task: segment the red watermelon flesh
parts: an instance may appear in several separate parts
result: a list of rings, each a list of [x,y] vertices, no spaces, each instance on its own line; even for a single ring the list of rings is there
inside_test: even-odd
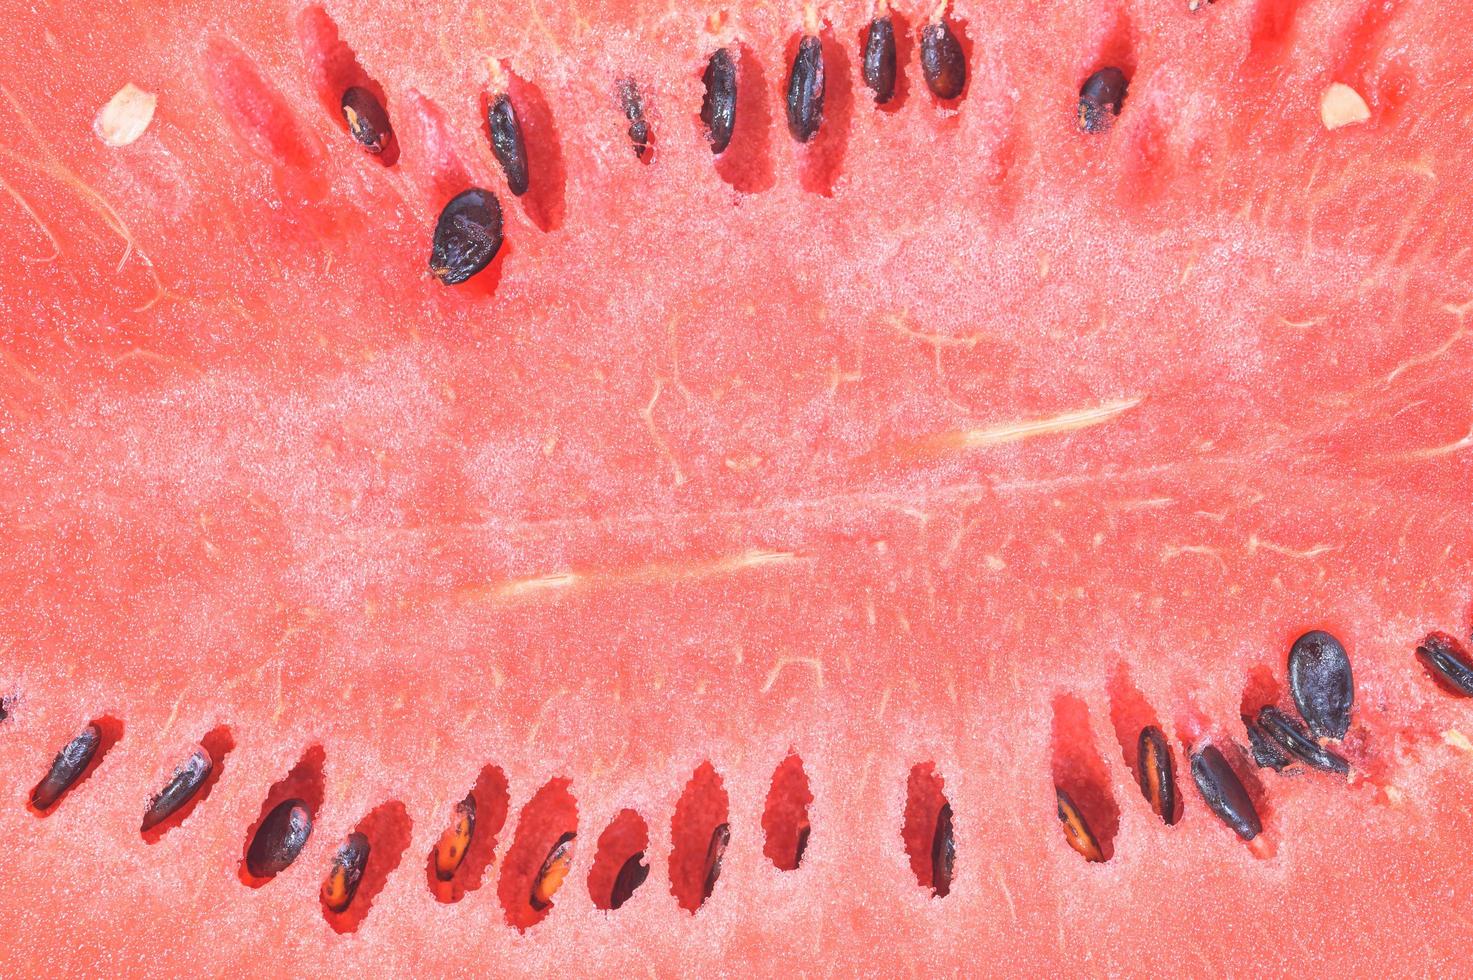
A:
[[[1432,684],[1412,649],[1431,628],[1467,637],[1469,622],[1469,111],[1473,56],[1444,3],[1260,0],[1040,4],[957,0],[946,14],[969,60],[962,99],[938,106],[922,80],[916,39],[933,6],[899,4],[901,96],[877,110],[858,78],[865,5],[819,7],[827,60],[826,130],[805,148],[788,138],[782,101],[802,7],[605,2],[569,4],[101,4],[8,12],[0,109],[0,691],[5,974],[830,973],[1453,972],[1468,946],[1468,704]],[[1350,778],[1248,770],[1240,714],[1287,698],[1283,660],[1294,637],[1316,627],[1341,637],[1355,666]],[[506,214],[506,245],[490,268],[461,287],[443,288],[425,269],[437,211],[470,184],[495,190]],[[1208,813],[1185,774],[1189,748],[1219,744],[1248,780],[1266,829],[1251,849]],[[287,798],[307,801],[315,827],[298,860],[268,882],[244,882],[249,829]],[[217,766],[208,796],[151,844],[138,830],[147,801],[210,732]],[[27,795],[62,745],[91,720],[118,724],[116,741],[48,815],[30,812]],[[1128,765],[1142,724],[1162,725],[1176,755],[1183,819],[1167,828],[1146,806]],[[741,91],[733,146],[714,159],[697,120],[706,58],[721,43],[736,47]],[[483,105],[504,84],[524,120],[534,190],[510,196],[486,140]],[[383,94],[400,150],[392,163],[362,152],[334,108],[349,83]],[[485,803],[474,852],[441,890],[419,869],[471,790]],[[325,912],[318,891],[339,846],[355,828],[372,839],[369,868],[346,918]],[[1105,64],[1130,78],[1124,109],[1107,134],[1085,137],[1074,124],[1079,84]],[[108,146],[93,129],[98,110],[128,82],[157,95],[156,115],[128,146]],[[1076,800],[1110,860],[1090,864],[1067,846],[1056,816],[1055,785]],[[572,873],[543,915],[525,900],[550,848],[574,831]],[[948,895],[933,896],[928,838],[943,803],[953,810],[956,859]],[[655,138],[648,163],[632,153],[617,92],[635,79]],[[1329,131],[1319,100],[1338,81],[1363,96],[1370,118]],[[650,877],[618,911],[604,911],[613,874],[643,848]],[[710,898],[699,903],[713,829],[732,835]],[[796,870],[779,861],[805,819],[812,830]]]

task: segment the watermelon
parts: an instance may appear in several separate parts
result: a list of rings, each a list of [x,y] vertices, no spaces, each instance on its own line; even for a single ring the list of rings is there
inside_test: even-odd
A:
[[[1436,667],[1457,663],[1470,628],[1469,159],[1466,136],[1473,55],[1443,5],[1424,0],[1133,0],[708,6],[641,0],[413,5],[355,0],[127,4],[10,9],[0,99],[0,751],[5,975],[944,973],[1450,974],[1465,960],[1470,702]],[[1288,657],[1296,639],[1318,629],[1343,644],[1355,687],[1344,734],[1316,719],[1302,734],[1349,772],[1257,765],[1244,718],[1301,728]],[[447,285],[427,267],[442,210],[473,187],[500,207],[500,238],[472,275]],[[713,153],[703,80],[718,49],[734,66],[730,144]],[[487,116],[504,96],[514,114],[529,186],[513,194]],[[864,47],[879,12],[895,34],[895,89],[877,105]],[[1208,800],[1251,807],[1262,832],[1235,835]],[[140,821],[176,778],[188,801],[146,832]],[[83,730],[92,754],[64,758],[55,799],[31,794]],[[822,109],[813,66],[790,87],[795,56],[822,50]],[[1160,802],[1167,759],[1176,803]]]

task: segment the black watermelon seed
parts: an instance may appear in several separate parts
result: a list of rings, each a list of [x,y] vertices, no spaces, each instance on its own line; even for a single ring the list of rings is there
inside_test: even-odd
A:
[[[94,724],[88,724],[79,734],[64,746],[56,756],[47,774],[33,789],[30,797],[32,806],[39,810],[46,810],[53,806],[60,798],[80,777],[94,757],[101,742],[101,730]]]
[[[520,196],[528,190],[529,176],[523,133],[513,105],[508,95],[503,93],[491,102],[487,111],[487,119],[493,151],[505,174],[509,188],[514,196]]]
[[[614,882],[609,901],[610,909],[618,909],[630,898],[635,890],[647,879],[650,869],[648,865],[643,863],[644,854],[642,850],[628,858],[621,867]]]
[[[736,111],[737,85],[736,68],[729,50],[721,47],[712,54],[703,76],[705,90],[700,117],[706,129],[713,153],[719,154],[725,150],[729,144],[733,134]]]
[[[890,17],[886,15],[872,20],[869,25],[862,55],[862,77],[865,84],[872,90],[876,104],[887,104],[894,96],[897,64],[896,45],[893,24]]]
[[[649,150],[649,125],[643,114],[643,102],[637,86],[633,79],[623,79],[618,84],[619,94],[621,106],[630,124],[627,131],[636,156],[642,159]]]
[[[1349,772],[1349,762],[1339,755],[1324,748],[1312,740],[1295,720],[1274,706],[1265,706],[1260,711],[1257,719],[1260,729],[1291,755],[1317,769],[1344,774]]]
[[[455,806],[451,823],[442,834],[436,845],[434,853],[434,866],[437,879],[448,882],[452,880],[467,855],[474,836],[477,810],[475,796],[471,793]]]
[[[1105,67],[1094,72],[1081,87],[1078,104],[1078,126],[1083,132],[1091,134],[1101,133],[1108,129],[1114,117],[1119,115],[1127,91],[1128,83],[1122,71],[1114,67]]]
[[[813,139],[822,123],[825,83],[825,73],[821,41],[816,35],[805,35],[801,40],[792,65],[787,94],[788,129],[795,140],[804,143]]]
[[[313,817],[302,799],[286,799],[271,810],[258,829],[247,851],[246,864],[248,872],[256,878],[272,878],[290,866],[299,855],[311,834]]]
[[[341,110],[351,135],[370,153],[379,154],[385,150],[392,137],[392,130],[386,111],[376,97],[365,88],[354,86],[345,90],[341,100]]]
[[[1354,699],[1353,680],[1350,662],[1342,644],[1329,633],[1317,630],[1306,633],[1294,642],[1288,658],[1289,686],[1296,706],[1309,727],[1310,732],[1317,737],[1342,738],[1348,729]]]
[[[1066,840],[1072,848],[1089,862],[1104,862],[1105,857],[1096,837],[1083,814],[1066,791],[1056,786],[1056,796],[1057,814],[1065,833]]]
[[[1255,807],[1246,789],[1227,761],[1215,746],[1209,744],[1191,757],[1191,768],[1194,780],[1203,799],[1220,820],[1245,841],[1251,841],[1261,833],[1262,827]]]
[[[720,875],[723,857],[730,840],[730,831],[729,824],[723,822],[714,829],[709,843],[706,858],[706,874],[703,886],[703,901],[710,898]]]
[[[811,832],[811,825],[805,824],[800,830],[797,837],[793,866],[796,868],[800,865],[810,838]]]
[[[151,801],[143,817],[141,830],[146,832],[173,815],[187,803],[200,788],[208,777],[213,767],[213,763],[208,753],[201,747],[196,747],[185,761],[175,771],[165,786]]]
[[[938,897],[944,897],[949,894],[954,871],[955,855],[955,843],[953,830],[952,811],[949,803],[944,803],[938,812],[931,849],[933,894]]]
[[[577,834],[565,831],[558,839],[548,853],[534,881],[530,897],[530,905],[535,910],[540,911],[551,907],[553,896],[565,880],[572,858],[571,848]]]
[[[365,834],[354,831],[342,844],[335,855],[327,877],[322,885],[321,894],[324,905],[333,913],[342,913],[350,906],[360,884],[370,852],[370,842]]]
[[[1426,636],[1418,645],[1415,652],[1417,658],[1426,668],[1453,690],[1465,696],[1473,696],[1473,663],[1456,639],[1446,634],[1434,632]]]
[[[1288,757],[1276,742],[1263,732],[1255,720],[1247,715],[1241,715],[1242,719],[1250,741],[1253,759],[1258,768],[1270,768],[1276,771],[1282,771],[1290,762]]]
[[[1168,825],[1176,823],[1176,791],[1173,760],[1163,732],[1156,726],[1146,726],[1140,733],[1138,740],[1137,773],[1138,783],[1153,811]]]
[[[482,270],[494,259],[503,241],[501,208],[494,194],[479,188],[470,188],[460,193],[448,203],[440,215],[435,228],[429,265],[431,271],[445,286],[461,283]]]
[[[921,32],[921,61],[923,73],[928,86],[938,99],[951,100],[959,97],[965,85],[967,70],[964,54],[958,41],[944,21],[936,21],[926,25]]]

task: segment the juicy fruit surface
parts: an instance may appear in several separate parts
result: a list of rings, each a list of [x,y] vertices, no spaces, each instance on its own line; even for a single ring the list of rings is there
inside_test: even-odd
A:
[[[1457,910],[1468,898],[1467,705],[1433,686],[1412,656],[1421,635],[1469,630],[1469,189],[1470,51],[1440,3],[1222,0],[1190,16],[1185,3],[953,4],[969,72],[959,103],[936,106],[914,46],[926,11],[906,8],[898,97],[877,110],[857,74],[867,9],[826,10],[824,128],[807,147],[786,138],[782,102],[802,11],[742,5],[711,35],[707,8],[611,3],[406,7],[369,1],[329,3],[326,17],[271,0],[258,4],[88,5],[60,17],[15,10],[0,27],[9,57],[0,100],[0,694],[6,873],[4,972],[254,972],[848,972],[886,956],[946,973],[984,961],[1004,972],[1332,968],[1448,973],[1473,933]],[[1355,776],[1256,774],[1266,847],[1250,852],[1179,782],[1185,813],[1169,828],[1148,808],[1126,763],[1145,708],[1169,734],[1182,781],[1189,743],[1243,741],[1239,715],[1271,675],[1282,706],[1288,645],[1310,627],[1333,631],[1354,659],[1357,704],[1345,747]],[[436,902],[420,866],[488,762],[505,770],[512,807],[483,884],[456,903]],[[709,759],[729,800],[730,841],[712,897],[692,916],[671,895],[671,816],[693,771]],[[401,801],[409,843],[353,933],[324,922],[318,889],[342,840],[385,801]],[[300,858],[259,889],[238,878],[247,832],[273,788],[314,745],[322,747],[322,799]],[[471,184],[501,196],[507,241],[491,268],[455,289],[428,277],[429,232],[444,201]],[[919,883],[901,837],[908,772],[932,761],[954,814],[956,865],[946,898]],[[235,741],[209,798],[155,845],[139,839],[139,814],[200,736],[223,724]],[[599,833],[626,806],[648,820],[650,879],[615,913],[596,910],[585,883]],[[779,872],[763,854],[761,815],[773,770],[793,749],[809,775],[812,831],[799,869]],[[392,165],[364,153],[341,122],[342,58],[321,56],[324,23],[339,31],[385,99],[401,154]],[[522,933],[497,894],[503,860],[532,873],[571,820],[581,841],[554,909]],[[104,714],[125,728],[94,772],[43,819],[25,801],[59,746]],[[532,189],[509,196],[482,127],[494,56],[524,106]],[[732,147],[714,159],[697,118],[709,51],[735,44],[743,89]],[[97,110],[128,81],[159,96],[154,120],[131,146],[108,147],[91,130]],[[1087,137],[1074,125],[1080,83],[1103,64],[1124,66],[1130,93],[1108,133]],[[638,80],[656,147],[648,165],[631,153],[615,85]],[[1054,783],[1078,803],[1109,860],[1086,863],[1059,831]],[[1365,96],[1371,119],[1328,133],[1319,94],[1338,80]],[[559,779],[556,806],[521,807]]]

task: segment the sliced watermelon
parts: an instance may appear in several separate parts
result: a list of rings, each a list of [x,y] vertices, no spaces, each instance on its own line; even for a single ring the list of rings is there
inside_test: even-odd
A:
[[[1470,623],[1469,157],[1466,136],[1473,56],[1447,6],[1424,0],[1115,0],[1071,5],[955,0],[943,12],[967,64],[960,97],[939,101],[923,76],[920,38],[936,5],[895,3],[897,94],[879,107],[861,77],[868,8],[650,3],[398,5],[372,1],[144,4],[16,8],[0,24],[9,66],[0,87],[0,750],[5,974],[969,973],[1454,974],[1467,958],[1469,702],[1417,660],[1424,634],[1466,642]],[[1255,767],[1242,721],[1269,704],[1291,713],[1287,653],[1312,628],[1337,636],[1353,664],[1355,705],[1339,752],[1351,775]],[[489,266],[455,287],[430,276],[431,235],[443,206],[470,186],[499,198],[505,239]],[[1245,785],[1264,830],[1246,845],[1213,815],[1192,783],[1191,759],[1210,744]],[[809,143],[788,134],[788,71],[805,33],[822,39],[823,119]],[[731,146],[715,155],[700,118],[706,65],[725,46],[739,81]],[[294,800],[311,833],[277,874],[257,878],[246,858],[274,808]],[[1138,788],[1139,731],[1165,732],[1182,814],[1168,826]],[[486,108],[508,94],[529,159],[528,193],[513,196],[488,139]],[[140,830],[145,810],[199,746],[213,781],[161,832]],[[30,799],[60,749],[95,723],[100,749],[50,807]],[[349,86],[382,101],[398,152],[370,153],[340,109]],[[1080,86],[1108,66],[1127,82],[1117,116],[1102,95],[1099,132],[1080,131]],[[469,848],[442,881],[435,852],[468,794],[478,803]],[[345,912],[327,881],[356,833],[370,849]],[[1085,860],[1059,825],[1063,791],[1105,860]],[[629,81],[638,90],[646,143],[630,139]]]

